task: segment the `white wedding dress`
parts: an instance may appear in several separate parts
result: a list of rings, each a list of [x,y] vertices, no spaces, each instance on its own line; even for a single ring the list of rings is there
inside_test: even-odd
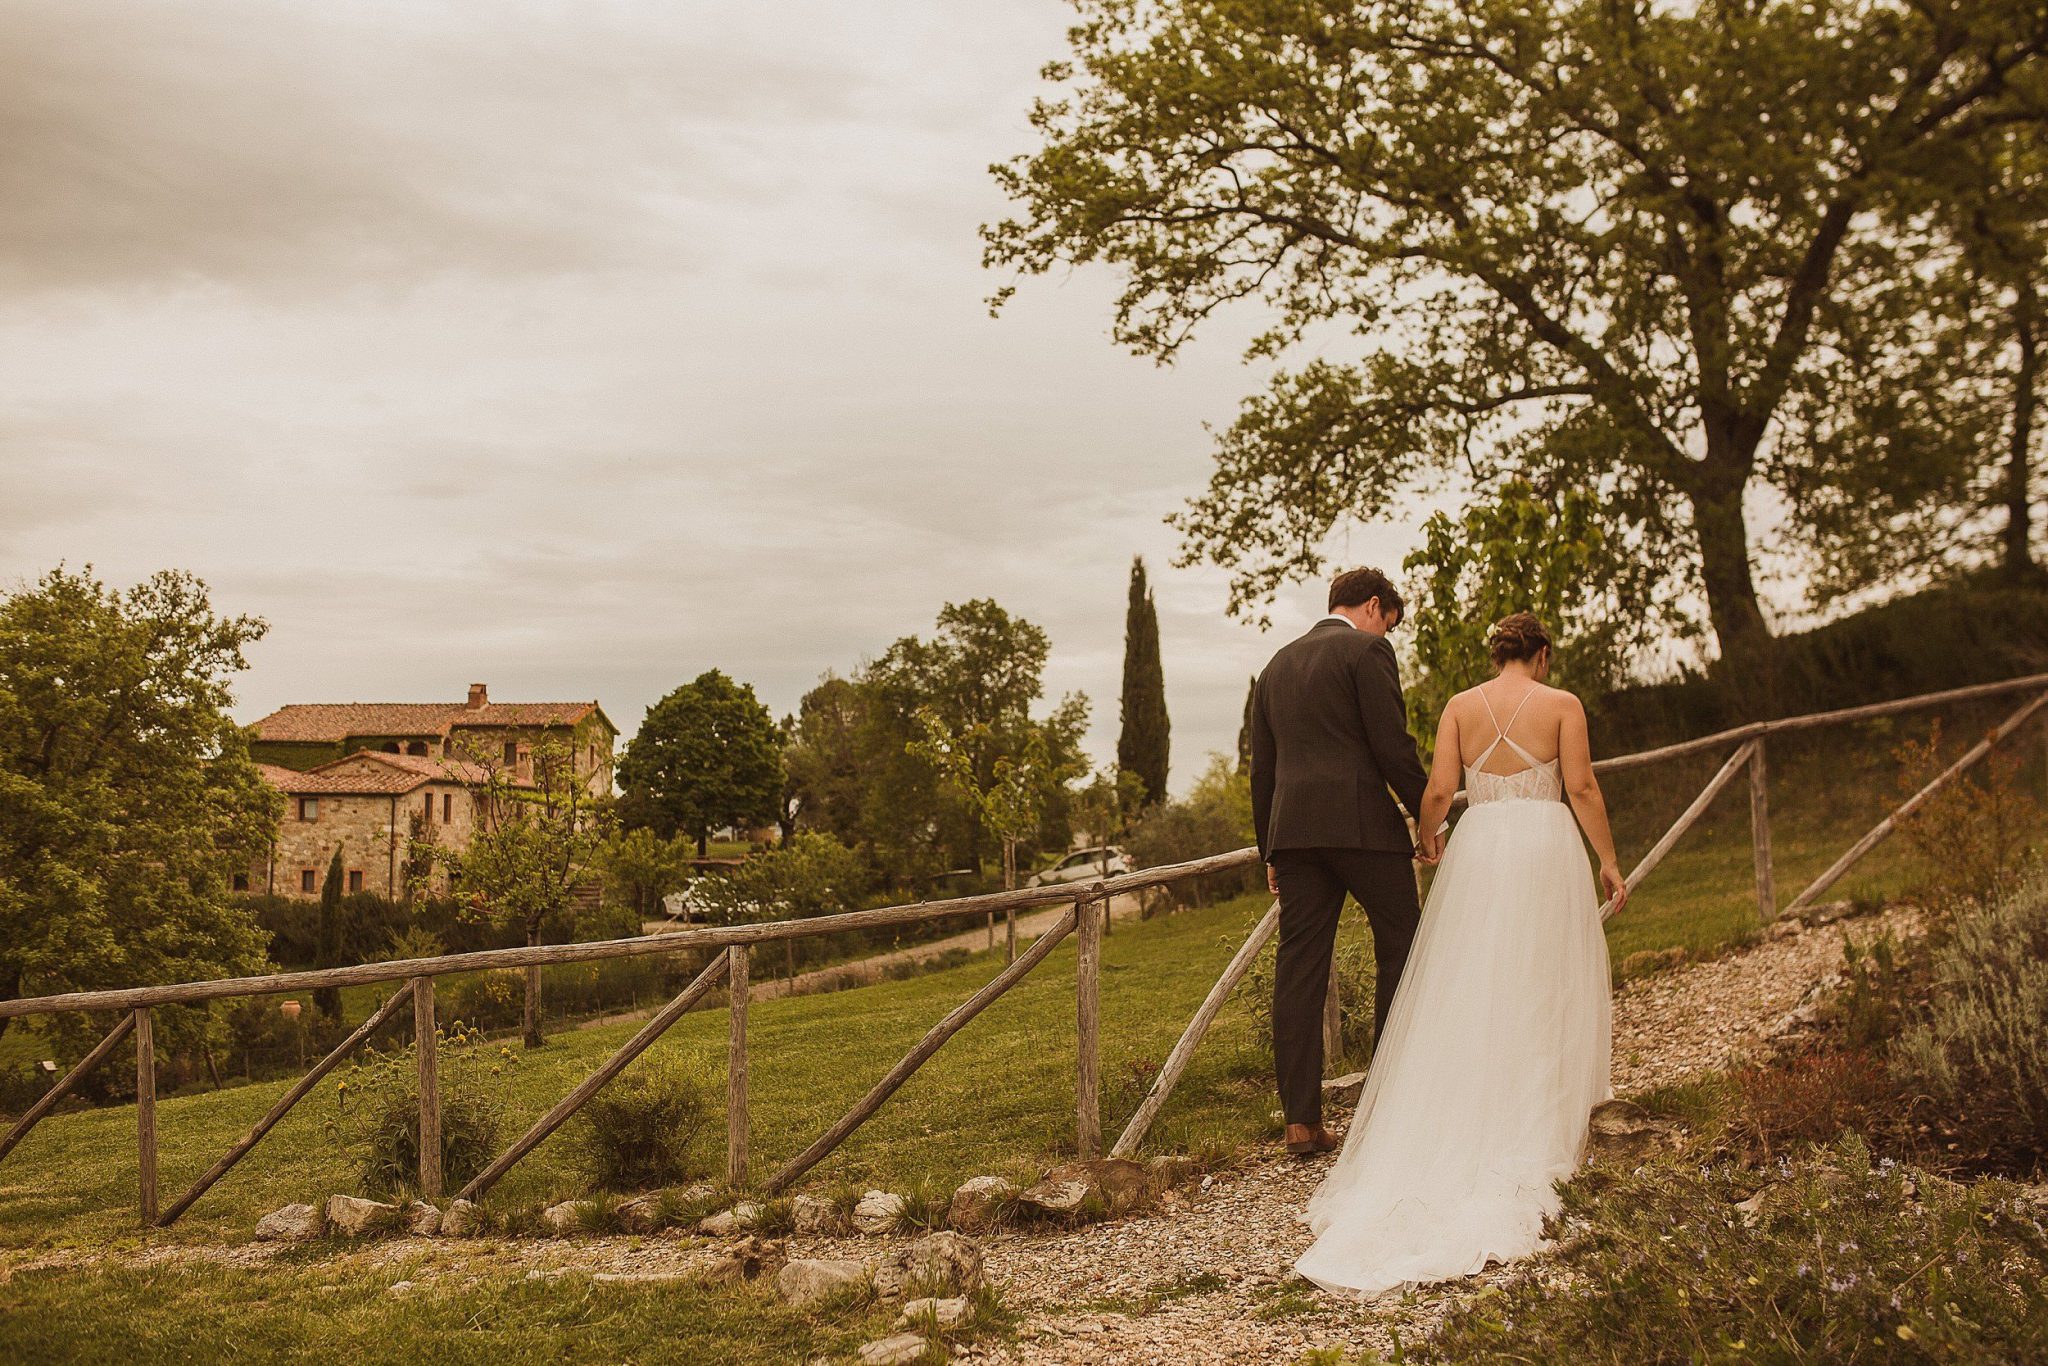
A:
[[[1469,807],[1448,842],[1343,1149],[1309,1204],[1306,1220],[1319,1236],[1295,1266],[1302,1275],[1332,1293],[1364,1299],[1407,1284],[1464,1276],[1538,1249],[1543,1219],[1560,1204],[1553,1184],[1571,1174],[1584,1155],[1590,1110],[1610,1096],[1610,979],[1596,888],[1576,823],[1564,800],[1558,761],[1538,762],[1508,736],[1488,705],[1498,736],[1465,772]],[[1503,742],[1528,766],[1505,776],[1482,770]]]

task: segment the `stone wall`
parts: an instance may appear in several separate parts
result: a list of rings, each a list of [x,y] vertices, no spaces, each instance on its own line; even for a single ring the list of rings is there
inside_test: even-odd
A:
[[[366,891],[396,899],[406,891],[404,868],[415,815],[423,815],[427,800],[433,801],[433,820],[419,823],[422,830],[440,843],[455,850],[466,847],[475,823],[475,798],[462,784],[431,782],[406,794],[324,794],[317,797],[316,819],[300,820],[300,796],[287,793],[284,813],[268,863],[252,870],[249,891],[272,891],[283,896],[318,896],[336,845],[343,849],[344,889]],[[447,892],[446,874],[438,869],[431,875],[429,891],[435,895]],[[361,873],[360,888],[351,887],[348,872]],[[312,871],[311,890],[304,888],[304,873]]]

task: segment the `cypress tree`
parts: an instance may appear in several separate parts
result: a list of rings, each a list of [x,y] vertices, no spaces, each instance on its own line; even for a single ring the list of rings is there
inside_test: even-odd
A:
[[[1251,735],[1253,706],[1257,680],[1254,675],[1249,681],[1243,709],[1241,725],[1237,740],[1237,760],[1239,771],[1248,771],[1251,759]]]
[[[337,845],[325,877],[319,901],[316,948],[317,966],[323,969],[340,965],[341,903],[343,892],[343,850]],[[342,1011],[339,987],[315,988],[313,997],[316,1010],[331,1020],[338,1020]]]
[[[1170,725],[1167,711],[1156,609],[1141,556],[1133,560],[1130,578],[1121,705],[1121,729],[1117,752],[1119,768],[1137,775],[1144,787],[1144,801],[1147,805],[1163,800],[1167,791]]]

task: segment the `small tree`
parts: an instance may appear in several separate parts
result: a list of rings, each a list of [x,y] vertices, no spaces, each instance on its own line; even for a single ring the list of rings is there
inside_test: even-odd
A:
[[[460,851],[434,846],[431,856],[459,879],[472,915],[518,926],[528,946],[539,945],[544,925],[572,916],[575,893],[599,876],[598,863],[606,843],[608,822],[575,772],[572,748],[562,740],[548,736],[535,743],[531,784],[524,784],[487,749],[472,747],[469,758],[482,775],[475,789],[477,822],[467,847]],[[524,1042],[529,1049],[541,1045],[539,967],[528,967],[525,977]]]
[[[1134,558],[1130,574],[1117,762],[1120,771],[1135,775],[1143,786],[1145,801],[1155,802],[1166,798],[1170,753],[1170,724],[1166,701],[1157,613],[1142,558]]]
[[[729,924],[751,920],[814,918],[857,908],[873,884],[872,871],[860,852],[830,835],[813,831],[798,831],[784,846],[754,853],[729,875],[707,878],[699,893],[712,916]],[[785,938],[785,975],[793,977],[797,971],[795,941]]]
[[[337,844],[326,873],[320,896],[317,921],[316,944],[317,967],[323,968],[339,966],[343,885],[343,849]],[[341,1013],[340,990],[335,987],[321,987],[313,992],[315,1008],[331,1021],[338,1021]]]
[[[710,830],[725,824],[762,824],[779,818],[785,779],[781,758],[782,739],[770,711],[757,700],[752,687],[713,669],[666,695],[648,710],[639,730],[627,745],[618,766],[622,815],[629,826],[650,828],[664,840],[682,832],[694,837],[700,858],[706,852]]]
[[[611,833],[600,856],[600,866],[609,893],[631,907],[642,920],[657,912],[666,896],[689,885],[690,846],[685,835],[665,841],[646,828]]]
[[[972,755],[986,737],[973,732],[955,733],[930,709],[920,709],[916,717],[923,738],[910,742],[909,751],[933,766],[962,799],[973,805],[984,828],[994,834],[1000,843],[1004,889],[1017,887],[1018,849],[1039,830],[1050,803],[1082,770],[1079,764],[1057,753],[1041,727],[1027,727],[1017,753],[996,759],[992,780],[985,785],[978,784]],[[1009,950],[1014,958],[1014,929]]]

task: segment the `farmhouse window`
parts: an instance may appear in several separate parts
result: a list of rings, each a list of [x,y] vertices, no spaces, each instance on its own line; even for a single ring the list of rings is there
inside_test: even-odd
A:
[[[315,797],[299,797],[298,802],[298,819],[303,822],[313,822],[318,820],[319,814],[319,799]]]
[[[349,870],[347,876],[347,885],[349,893],[360,893],[363,889],[363,874],[361,870]]]
[[[245,873],[236,873],[232,876],[231,885],[233,891],[240,892],[245,892],[249,890],[249,875]]]
[[[429,824],[434,820],[434,795],[429,791],[423,798],[423,820]]]
[[[443,793],[442,797],[441,818],[444,824],[452,819],[452,794]]]
[[[316,870],[309,868],[301,869],[300,886],[303,893],[310,894],[316,892]]]
[[[516,764],[518,756],[518,745],[516,740],[506,740],[503,745],[503,762],[507,764]]]

